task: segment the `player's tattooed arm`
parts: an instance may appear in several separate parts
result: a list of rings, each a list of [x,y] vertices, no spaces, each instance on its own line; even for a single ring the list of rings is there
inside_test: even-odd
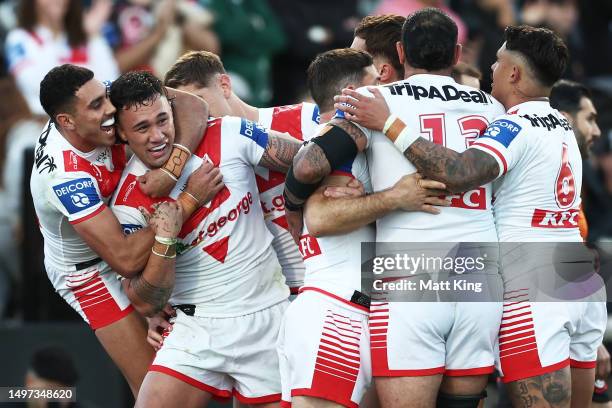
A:
[[[302,145],[300,142],[293,138],[284,134],[270,130],[268,137],[268,143],[261,159],[259,165],[275,171],[286,173],[291,165],[296,154]]]
[[[318,183],[324,178],[331,173],[332,167],[335,163],[331,162],[323,147],[316,143],[310,143],[300,151],[293,162],[293,168],[296,179],[303,183],[312,184]],[[355,145],[358,151],[362,151],[366,148],[367,142],[366,136],[360,128],[345,119],[339,118],[334,118],[314,137],[333,137],[336,135],[325,135],[329,132],[343,132],[351,138]],[[339,145],[338,149],[351,151]]]
[[[153,316],[163,309],[172,294],[173,286],[169,287],[159,287],[151,284],[141,275],[128,281],[127,286],[128,284],[127,293],[131,292],[137,296],[137,300],[130,296],[130,299],[141,313],[148,316]],[[145,306],[137,307],[140,303],[145,303]]]
[[[508,384],[511,399],[514,406],[527,408],[544,406],[552,408],[564,407],[569,406],[571,395],[571,384],[569,368],[565,368],[554,372],[513,382]]]
[[[476,149],[468,149],[461,154],[451,149],[433,143],[422,138],[418,138],[404,151],[404,155],[425,177],[445,183],[448,189],[453,192],[461,192],[473,189],[496,179],[499,173],[499,164],[491,155]]]

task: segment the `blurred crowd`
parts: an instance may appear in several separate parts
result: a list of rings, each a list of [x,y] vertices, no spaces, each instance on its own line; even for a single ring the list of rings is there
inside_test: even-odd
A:
[[[363,16],[373,14],[397,14],[405,16],[423,7],[439,7],[452,17],[459,27],[459,41],[464,45],[463,62],[480,70],[483,90],[490,91],[491,66],[507,25],[522,23],[550,28],[562,36],[571,50],[571,63],[565,76],[588,86],[593,93],[601,135],[594,147],[594,154],[585,165],[584,208],[589,225],[589,241],[612,240],[612,2],[608,0],[382,0],[90,0],[0,0],[0,34],[2,61],[0,68],[0,165],[2,169],[0,184],[0,316],[14,317],[20,312],[4,308],[12,292],[10,288],[20,284],[19,252],[22,244],[21,207],[24,182],[24,152],[34,145],[46,118],[38,100],[39,83],[45,74],[56,65],[70,63],[87,66],[101,80],[113,80],[122,72],[146,68],[161,78],[175,60],[187,50],[208,50],[220,55],[232,81],[234,92],[241,98],[258,107],[295,103],[309,98],[306,91],[306,67],[317,54],[330,49],[350,46],[356,26]]]

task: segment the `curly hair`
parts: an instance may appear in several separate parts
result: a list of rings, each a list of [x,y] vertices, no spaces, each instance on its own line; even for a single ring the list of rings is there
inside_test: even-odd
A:
[[[122,75],[116,80],[112,84],[110,88],[110,98],[112,103],[116,108],[118,112],[125,108],[129,108],[140,105],[147,105],[153,102],[160,96],[165,94],[165,90],[160,80],[148,71],[132,71]]]

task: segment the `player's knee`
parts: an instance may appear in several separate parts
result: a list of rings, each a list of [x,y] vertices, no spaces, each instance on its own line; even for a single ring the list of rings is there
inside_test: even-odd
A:
[[[477,408],[479,403],[481,399],[486,397],[486,391],[481,392],[483,393],[472,395],[455,395],[439,392],[436,405],[437,408]]]

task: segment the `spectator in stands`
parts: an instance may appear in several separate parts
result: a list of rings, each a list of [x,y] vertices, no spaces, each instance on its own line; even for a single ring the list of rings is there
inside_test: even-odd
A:
[[[162,0],[158,2],[151,0],[119,0],[114,7],[110,22],[105,28],[105,36],[115,51],[115,55],[122,73],[134,70],[148,70],[161,77],[180,55],[189,50],[204,50],[219,53],[219,42],[216,35],[211,29],[213,20],[212,15],[204,8],[197,3],[187,0]]]
[[[480,89],[480,83],[482,76],[481,72],[475,67],[469,64],[462,62],[458,62],[453,68],[451,75],[454,80],[458,83]]]
[[[83,15],[82,0],[20,0],[18,12],[18,27],[9,32],[6,42],[6,53],[9,71],[13,75],[20,90],[24,96],[32,113],[39,115],[44,115],[38,96],[40,81],[51,68],[64,63],[70,63],[87,67],[94,71],[97,78],[113,81],[118,75],[117,65],[108,44],[98,32],[87,33],[84,22],[86,18],[89,28],[99,29],[110,9],[106,0],[99,4],[94,3],[91,14]]]
[[[51,390],[59,388],[75,387],[78,380],[78,374],[72,358],[65,350],[57,347],[47,347],[38,350],[33,354],[30,365],[25,376],[25,387],[31,389],[38,389]],[[28,407],[36,408],[57,407],[74,408],[78,406],[76,402],[58,402],[50,403],[42,399],[41,400],[29,402]]]

